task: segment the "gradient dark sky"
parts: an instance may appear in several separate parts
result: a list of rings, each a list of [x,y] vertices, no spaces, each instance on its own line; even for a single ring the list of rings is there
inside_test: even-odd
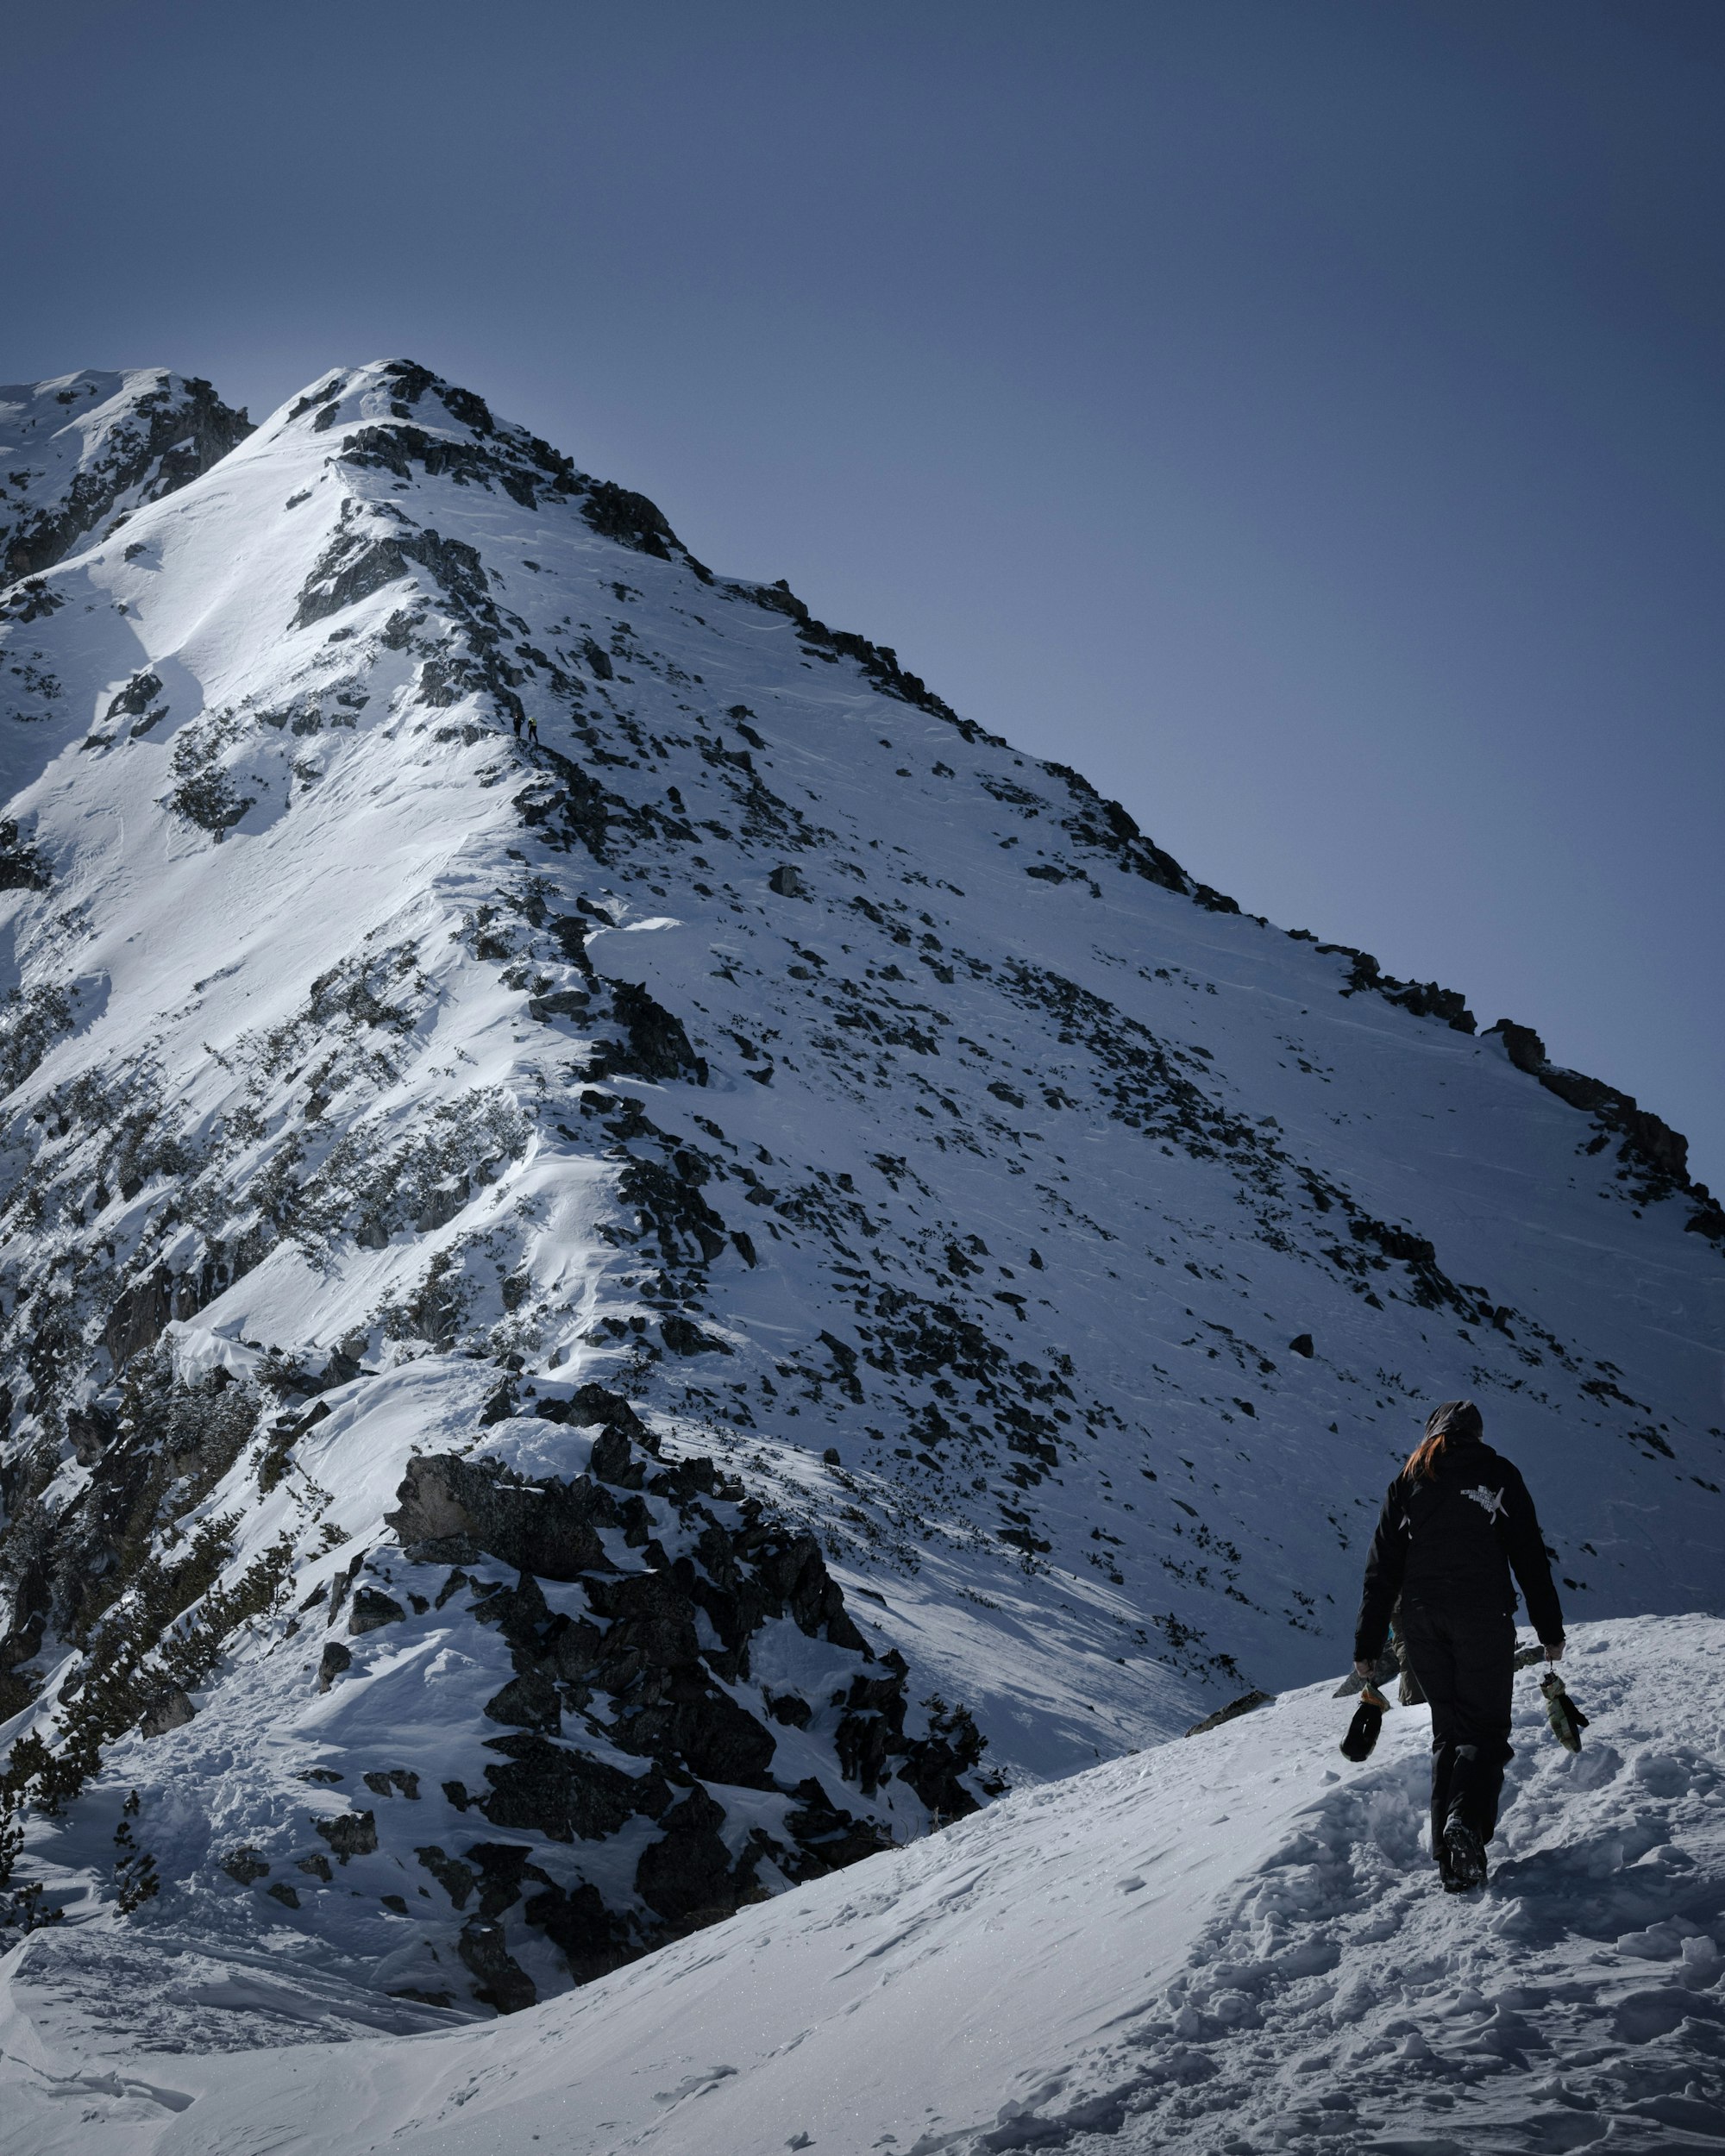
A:
[[[331,365],[405,352],[467,384],[597,471],[653,495],[693,550],[723,572],[787,578],[824,618],[888,642],[955,704],[1028,749],[1078,764],[1201,876],[1275,920],[1371,949],[1389,969],[1462,987],[1484,1024],[1507,1014],[1540,1028],[1554,1056],[1623,1086],[1690,1135],[1697,1172],[1725,1187],[1725,1001],[1722,991],[1725,460],[1725,8],[1716,0],[1227,0],[631,4],[93,4],[0,7],[5,241],[0,376],[154,363],[204,374],[258,416]]]

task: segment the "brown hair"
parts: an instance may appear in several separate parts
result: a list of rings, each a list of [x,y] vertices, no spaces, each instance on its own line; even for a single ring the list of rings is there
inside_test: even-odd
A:
[[[1410,1456],[1403,1470],[1403,1478],[1410,1481],[1433,1478],[1450,1439],[1479,1438],[1483,1432],[1483,1420],[1476,1405],[1468,1399],[1441,1403],[1427,1420],[1422,1438]]]

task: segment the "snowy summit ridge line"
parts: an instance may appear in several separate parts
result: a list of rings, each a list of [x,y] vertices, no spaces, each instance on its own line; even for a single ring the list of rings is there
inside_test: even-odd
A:
[[[1536,1489],[1572,1617],[1716,1607],[1721,1555],[1725,1219],[1662,1123],[1504,1024],[1480,1036],[1458,996],[1238,912],[1070,771],[1029,759],[948,707],[888,650],[816,622],[787,590],[716,577],[657,511],[407,360],[333,373],[255,429],[178,377],[84,377],[5,397],[7,411],[105,412],[57,450],[23,576],[0,597],[1,1337],[4,1363],[0,1670],[7,1910],[18,1927],[48,1912],[240,1958],[280,1940],[337,2019],[512,2009],[986,1798],[1164,1737],[1250,1684],[1276,1689],[1340,1664],[1374,1500],[1432,1400],[1469,1390]]]

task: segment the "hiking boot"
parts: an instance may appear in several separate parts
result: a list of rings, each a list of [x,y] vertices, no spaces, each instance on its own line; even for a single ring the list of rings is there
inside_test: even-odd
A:
[[[1465,1892],[1484,1884],[1489,1872],[1483,1842],[1476,1831],[1462,1821],[1452,1819],[1446,1827],[1440,1858],[1446,1891]]]

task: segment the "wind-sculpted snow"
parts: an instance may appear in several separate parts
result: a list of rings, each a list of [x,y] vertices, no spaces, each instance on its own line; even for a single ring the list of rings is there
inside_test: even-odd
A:
[[[1058,2149],[1075,2156],[1264,2156],[1282,2148],[1316,2156],[1496,2156],[1587,2148],[1697,2152],[1725,2145],[1725,1838],[1718,1796],[1725,1779],[1725,1626],[1692,1618],[1580,1627],[1568,1679],[1592,1720],[1578,1757],[1552,1740],[1532,1671],[1519,1678],[1506,1806],[1484,1890],[1446,1896],[1422,1840],[1428,1712],[1394,1710],[1371,1761],[1351,1767],[1335,1749],[1349,1709],[1327,1685],[1285,1697],[1220,1728],[1020,1794],[939,1833],[791,1893],[508,2021],[405,2045],[376,2041],[361,2000],[284,1960],[219,1975],[191,1940],[55,1929],[35,1935],[3,1966],[9,2115],[19,2156],[46,2156],[76,2115],[84,2148],[116,2156],[351,2155],[404,2145],[425,2156],[610,2155],[745,2156],[781,2149],[945,2156]]]
[[[190,481],[6,592],[0,655],[0,1338],[6,1391],[0,1687],[15,1920],[125,1908],[129,1934],[289,1939],[334,1982],[486,2003],[445,1883],[301,1872],[313,1806],[285,1761],[236,1774],[234,1759],[352,1696],[312,1637],[341,1578],[404,1609],[404,1629],[332,1635],[370,1686],[366,1754],[330,1771],[384,1775],[372,1861],[413,1863],[383,1833],[448,1779],[480,1792],[511,1645],[461,1591],[440,1608],[391,1522],[419,1460],[467,1461],[528,1425],[534,1485],[561,1489],[586,1471],[582,1427],[545,1412],[594,1388],[624,1401],[671,1474],[697,1461],[818,1548],[909,1747],[951,1743],[982,1796],[961,1703],[1009,1773],[1063,1773],[1181,1728],[1220,1700],[1338,1666],[1377,1498],[1431,1401],[1467,1391],[1534,1485],[1572,1614],[1716,1606],[1724,1517],[1721,1215],[1656,1118],[1552,1064],[1524,1028],[1477,1033],[1458,997],[1239,913],[1070,771],[1016,755],[875,645],[816,621],[784,586],[724,581],[687,553],[661,512],[405,360],[332,373]],[[956,1805],[905,1755],[875,1785],[836,1708],[812,1756],[697,1624],[699,1663],[785,1758],[768,1778],[900,1839]],[[522,1827],[517,1890],[493,1912],[540,1994],[591,1966],[524,1917],[536,1895],[573,1891],[544,1827]],[[765,1792],[702,1769],[667,1737],[656,1771],[708,1792],[733,1898],[783,1883],[803,1858],[743,1863]],[[594,1936],[650,1944],[656,1813],[600,1835]],[[544,1689],[511,1662],[526,1733],[611,1762],[609,1708]],[[470,1846],[498,1836],[456,1808],[423,1841],[478,1877]],[[449,1632],[382,1685],[371,1661]]]

